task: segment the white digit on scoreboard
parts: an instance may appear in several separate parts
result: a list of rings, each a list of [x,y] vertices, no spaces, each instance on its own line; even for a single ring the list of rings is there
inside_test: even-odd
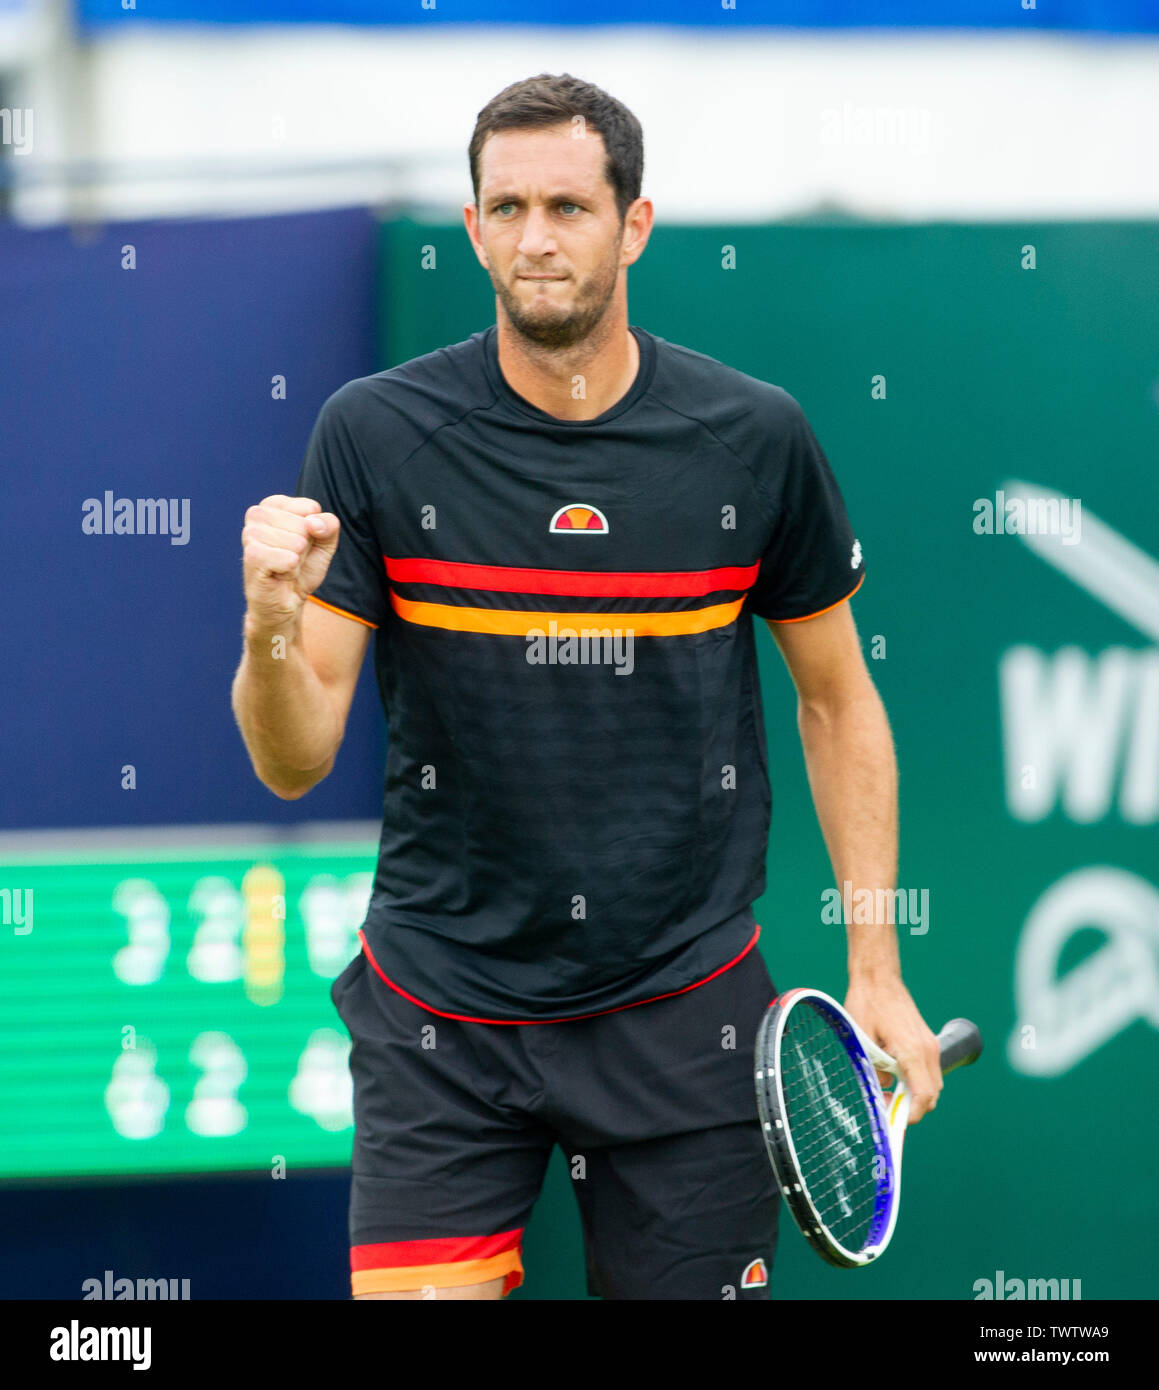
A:
[[[353,1086],[348,1064],[350,1040],[333,1029],[321,1028],[312,1033],[299,1059],[297,1071],[289,1089],[289,1102],[294,1109],[314,1119],[321,1129],[336,1132],[353,1126]]]
[[[237,1093],[246,1077],[248,1069],[243,1052],[233,1039],[223,1032],[207,1031],[198,1035],[192,1043],[189,1056],[191,1064],[202,1072],[185,1112],[186,1124],[189,1130],[204,1137],[227,1137],[238,1133],[245,1128],[248,1116],[245,1108],[237,1098]]]
[[[195,979],[208,983],[220,983],[238,980],[243,977],[244,965],[241,937],[245,919],[245,904],[239,888],[226,877],[206,876],[196,881],[188,901],[188,910],[191,916],[200,918],[187,959],[187,971]]]
[[[147,879],[131,878],[118,883],[113,893],[112,909],[126,919],[128,943],[116,952],[113,959],[113,971],[122,983],[135,986],[153,984],[161,977],[170,951],[170,909],[165,898],[153,882]]]
[[[304,925],[308,957],[312,973],[331,980],[343,970],[360,948],[357,932],[365,920],[373,884],[373,873],[362,871],[346,876],[344,881],[329,873],[314,874],[309,880],[299,899],[299,912]]]
[[[162,1130],[170,1099],[170,1088],[156,1072],[157,1054],[155,1046],[147,1039],[137,1037],[133,1048],[122,1052],[114,1062],[111,1078],[104,1095],[106,1110],[117,1133],[129,1140],[153,1139]]]

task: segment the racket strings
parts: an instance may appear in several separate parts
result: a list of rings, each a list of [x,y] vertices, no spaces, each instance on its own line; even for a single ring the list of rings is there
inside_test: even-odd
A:
[[[874,1162],[881,1138],[876,1108],[867,1095],[863,1078],[831,1024],[813,1009],[799,1006],[792,1012],[781,1040],[780,1073],[787,1123],[805,1188],[823,1223],[841,1244],[853,1250],[865,1247],[878,1203],[878,1193],[884,1173],[875,1172]]]

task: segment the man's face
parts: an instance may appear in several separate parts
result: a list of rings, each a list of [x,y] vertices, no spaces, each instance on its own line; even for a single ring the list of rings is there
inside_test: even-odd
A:
[[[583,341],[603,318],[617,288],[625,230],[616,208],[614,194],[604,172],[606,153],[602,137],[594,131],[575,139],[572,126],[565,124],[540,130],[512,130],[489,135],[480,154],[477,236],[495,292],[515,331],[543,347],[562,348]],[[474,206],[467,207],[468,231],[472,229]]]

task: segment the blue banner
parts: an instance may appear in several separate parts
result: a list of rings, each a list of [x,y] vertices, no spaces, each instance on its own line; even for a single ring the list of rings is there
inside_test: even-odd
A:
[[[0,829],[301,820],[303,806],[277,799],[255,777],[231,712],[230,685],[242,648],[241,534],[246,508],[273,493],[293,490],[313,419],[325,398],[350,378],[373,372],[377,221],[362,209],[265,218],[117,223],[87,232],[0,226],[0,468],[3,477],[5,605]],[[376,817],[381,814],[382,726],[367,662],[336,772],[310,795],[309,817]]]
[[[1159,31],[1159,6],[1155,0],[1043,0],[1036,6],[1016,0],[589,0],[581,6],[566,0],[428,0],[429,8],[420,0],[150,0],[147,6],[125,10],[121,0],[77,0],[77,11],[83,27],[136,26],[158,22],[221,24],[315,24],[443,26],[505,24],[583,26],[653,25],[728,28],[789,27],[806,29],[947,28],[1153,33]]]

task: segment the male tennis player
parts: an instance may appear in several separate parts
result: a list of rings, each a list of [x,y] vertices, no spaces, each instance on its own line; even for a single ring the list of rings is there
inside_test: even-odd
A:
[[[243,535],[247,618],[233,704],[258,777],[281,798],[299,798],[332,770],[370,633],[389,734],[381,847],[361,951],[331,992],[352,1039],[355,1127],[350,1225],[353,1294],[363,1298],[498,1298],[522,1282],[521,1239],[555,1142],[567,1155],[584,1231],[589,1292],[615,1299],[767,1298],[779,1203],[756,1115],[752,1070],[754,1036],[775,990],[758,948],[753,903],[764,891],[770,799],[752,617],[767,620],[799,692],[799,724],[814,801],[839,885],[891,888],[896,859],[895,762],[886,716],[863,661],[849,606],[865,567],[831,470],[798,404],[788,393],[627,323],[627,269],[644,253],[654,209],[640,194],[643,157],[640,123],[618,100],[570,76],[541,76],[509,86],[481,111],[469,149],[475,201],[464,208],[468,236],[496,291],[497,324],[459,343],[341,387],[321,408],[294,497],[272,496],[247,511]],[[899,1061],[915,1088],[915,1118],[934,1106],[941,1083],[937,1045],[902,982],[893,927],[849,927],[849,1011]]]

